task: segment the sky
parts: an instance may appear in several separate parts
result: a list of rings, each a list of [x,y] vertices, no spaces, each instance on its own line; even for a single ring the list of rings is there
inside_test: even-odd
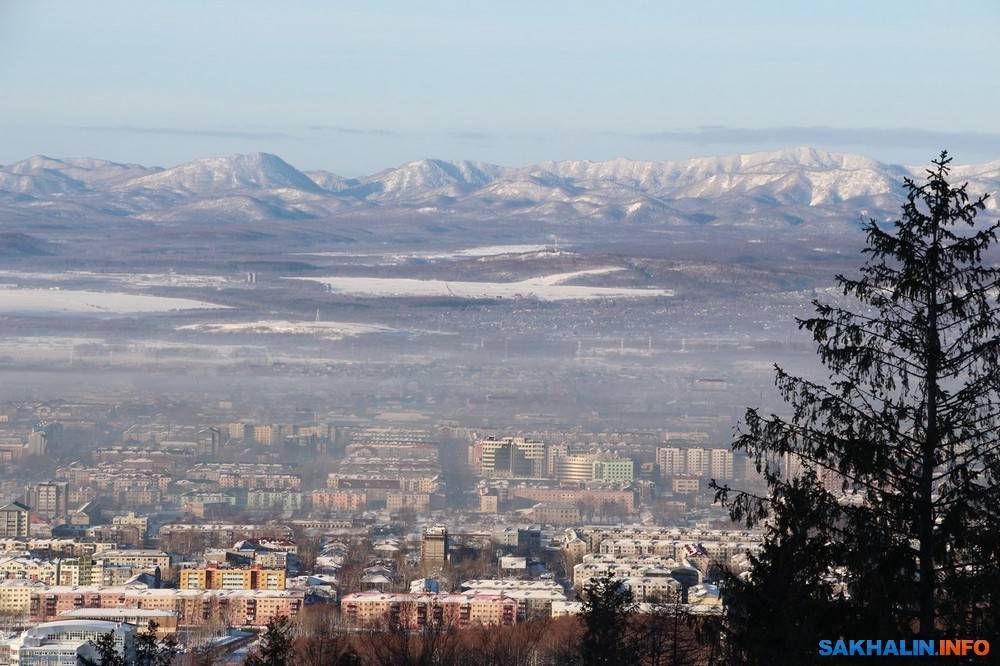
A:
[[[201,157],[258,151],[274,152],[301,169],[326,169],[353,177],[421,158],[472,159],[516,166],[552,159],[677,159],[806,145],[908,164],[922,163],[947,146],[961,163],[1000,160],[1000,0],[944,2],[914,0],[777,2],[535,0],[354,2],[189,0],[89,1],[0,0],[0,164],[39,154],[62,157],[86,156],[166,166]]]

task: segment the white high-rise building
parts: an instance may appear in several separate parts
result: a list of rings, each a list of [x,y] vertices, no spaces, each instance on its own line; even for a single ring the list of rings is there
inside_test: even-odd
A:
[[[484,477],[493,478],[538,478],[544,476],[546,468],[546,446],[544,442],[530,440],[520,437],[506,437],[500,440],[491,437],[478,441],[470,450],[470,461],[475,469]]]
[[[43,431],[34,431],[29,434],[26,449],[26,454],[34,456],[43,456],[46,454],[48,445],[48,435]]]
[[[718,448],[714,448],[710,450],[710,474],[711,478],[719,480],[729,480],[734,478],[734,456],[732,451],[728,449]]]
[[[697,477],[708,476],[710,469],[710,457],[708,449],[698,448],[689,448],[686,452],[687,467],[686,472],[688,476]]]
[[[656,449],[656,462],[659,468],[661,477],[667,478],[686,474],[686,459],[684,455],[684,450],[678,447],[661,447]]]

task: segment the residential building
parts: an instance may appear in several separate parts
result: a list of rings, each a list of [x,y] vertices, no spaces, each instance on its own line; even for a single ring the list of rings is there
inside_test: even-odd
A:
[[[537,523],[545,525],[570,525],[580,523],[580,512],[578,507],[574,504],[562,502],[541,502],[532,507],[532,520]]]
[[[50,520],[58,520],[62,521],[66,520],[69,485],[67,481],[46,481],[27,486],[25,496],[27,505],[36,513]]]
[[[671,491],[677,494],[694,494],[698,493],[701,486],[701,479],[694,477],[674,477],[671,481]]]
[[[578,489],[528,487],[515,487],[510,489],[510,493],[513,497],[527,499],[539,502],[563,502],[576,505],[581,504],[598,510],[606,503],[616,503],[621,505],[625,511],[630,513],[635,510],[635,493],[630,490],[611,490],[586,488]]]
[[[206,567],[192,568],[185,568],[180,571],[178,588],[186,589],[261,590],[284,590],[286,585],[286,573],[284,568],[270,568],[254,567],[242,568],[211,565]]]
[[[29,537],[30,533],[30,529],[29,508],[23,504],[15,501],[0,507],[0,538],[15,538],[20,539]]]
[[[290,490],[278,490],[254,489],[247,492],[247,508],[260,510],[267,509],[288,512],[302,510],[302,492]]]
[[[263,446],[274,447],[283,444],[284,438],[284,434],[282,426],[278,425],[255,425],[252,430],[252,435],[254,442]]]
[[[595,481],[606,482],[616,482],[631,483],[634,479],[634,465],[632,459],[620,458],[609,460],[596,460],[592,462],[592,478]]]
[[[492,626],[512,626],[517,622],[518,602],[513,598],[503,595],[470,593],[466,594],[456,594],[359,592],[345,595],[341,601],[341,613],[344,621],[356,626],[395,626],[412,629],[427,627],[454,627],[461,628],[475,625]]]
[[[734,477],[734,455],[732,450],[721,448],[710,449],[710,477],[717,480],[732,480]]]
[[[539,441],[528,440],[523,437],[507,437],[500,439],[489,437],[475,443],[470,449],[470,462],[479,475],[489,478],[540,478],[545,475],[546,461],[546,445]]]
[[[419,513],[428,511],[430,507],[431,495],[424,493],[389,493],[386,497],[386,507],[389,512],[397,511],[403,508],[410,508]]]
[[[147,537],[148,527],[148,519],[146,516],[138,515],[135,512],[131,511],[123,515],[112,516],[112,524],[116,526],[129,527],[135,527],[138,531],[139,537],[142,541]]]
[[[461,583],[462,592],[473,592],[477,594],[489,594],[514,598],[518,604],[518,622],[551,616],[552,603],[566,601],[566,595],[561,585],[553,580],[525,580],[512,578],[490,579],[468,580]]]
[[[447,560],[448,550],[448,532],[446,527],[438,525],[438,526],[429,527],[424,530],[421,548],[421,559],[425,566],[443,566]]]
[[[7,580],[15,580],[38,581],[50,584],[57,583],[58,561],[45,560],[27,556],[18,556],[8,557],[3,555],[0,559],[0,579]]]
[[[672,577],[653,576],[655,577],[628,577],[624,579],[624,584],[632,593],[634,600],[640,602],[650,601],[675,602],[680,601],[682,587],[681,583]]]
[[[656,462],[659,468],[661,477],[668,479],[679,476],[699,478],[713,478],[723,480],[729,480],[734,478],[734,453],[728,448],[717,447],[711,448],[694,446],[685,448],[675,447],[659,447],[656,452]]]
[[[710,468],[710,457],[709,450],[702,448],[697,448],[693,447],[686,450],[686,476],[699,477],[707,476]]]
[[[300,590],[187,590],[164,588],[146,588],[139,586],[54,586],[6,581],[0,584],[0,608],[6,607],[27,615],[30,622],[47,622],[55,619],[63,613],[71,610],[120,608],[127,609],[146,609],[176,612],[179,627],[191,627],[209,624],[220,618],[226,618],[230,627],[264,627],[273,619],[283,616],[294,619],[301,610],[305,601],[305,592]]]
[[[310,494],[311,504],[314,511],[355,511],[362,510],[367,506],[368,496],[367,491],[316,489]]]
[[[48,434],[43,431],[33,431],[28,435],[25,450],[25,454],[32,456],[44,456],[48,448]]]
[[[111,550],[100,553],[99,558],[105,565],[114,566],[130,566],[145,570],[152,571],[158,568],[162,571],[166,571],[170,565],[170,558],[168,554],[162,551],[149,549],[133,549],[131,550]]]
[[[668,478],[686,473],[686,458],[681,448],[675,447],[661,447],[656,449],[656,462],[659,468],[661,477]]]
[[[480,502],[479,513],[498,513],[500,506],[500,498],[498,493],[484,493],[479,496]]]

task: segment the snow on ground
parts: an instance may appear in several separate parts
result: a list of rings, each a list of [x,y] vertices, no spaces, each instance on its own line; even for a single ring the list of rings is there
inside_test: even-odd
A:
[[[439,253],[423,255],[426,258],[436,259],[437,258],[467,258],[496,256],[508,254],[520,254],[544,251],[548,246],[544,245],[524,244],[518,245],[497,245],[473,247],[446,253]]]
[[[175,330],[215,333],[289,334],[294,335],[311,335],[325,339],[334,340],[371,333],[390,332],[396,330],[381,325],[346,322],[297,322],[281,320],[261,320],[263,321],[244,322],[200,323],[180,326]]]
[[[625,270],[620,267],[608,267],[602,268],[588,269],[565,273],[556,274],[529,279],[523,282],[546,286],[551,286],[563,284],[577,278],[589,275],[601,275]]]
[[[188,299],[123,293],[76,290],[21,288],[14,289],[5,288],[0,290],[0,313],[11,314],[134,314],[196,309],[221,309],[227,307],[206,302]]]
[[[532,278],[515,282],[461,282],[399,278],[345,277],[313,278],[284,278],[318,282],[327,285],[333,292],[355,295],[383,297],[439,297],[478,298],[535,298],[548,301],[673,296],[672,290],[616,287],[604,287],[563,284],[568,281],[582,276],[603,274],[623,269],[617,268],[600,268]]]
[[[14,271],[4,270],[0,272],[0,278],[13,278],[52,281],[65,281],[80,278],[94,278],[141,287],[158,286],[194,288],[211,287],[222,287],[235,280],[224,276],[202,275],[192,275],[173,273],[123,273],[83,271],[71,271],[59,273]]]
[[[189,275],[173,273],[155,274],[105,273],[92,274],[96,277],[104,278],[132,285],[145,287],[150,286],[160,286],[194,288],[213,287],[223,287],[237,280],[224,276],[202,275]]]
[[[338,251],[322,252],[302,252],[293,254],[322,257],[378,258],[384,260],[384,263],[397,263],[411,259],[423,259],[427,260],[450,259],[482,258],[512,254],[525,254],[541,252],[547,250],[550,246],[534,244],[517,244],[515,245],[500,245],[480,246],[450,251],[445,251],[398,253],[365,253]]]

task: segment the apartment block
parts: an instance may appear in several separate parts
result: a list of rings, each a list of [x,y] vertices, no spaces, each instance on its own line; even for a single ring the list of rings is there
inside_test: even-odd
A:
[[[415,629],[431,626],[464,628],[473,625],[492,626],[512,626],[517,622],[518,602],[509,596],[489,594],[436,594],[362,592],[345,595],[341,601],[341,613],[345,621],[356,626],[387,625]]]
[[[478,441],[470,448],[470,462],[478,474],[488,478],[542,478],[546,471],[546,444],[539,441],[528,440],[523,437],[507,437],[500,439],[491,437]]]
[[[0,538],[14,538],[19,539],[28,537],[30,532],[29,513],[29,508],[23,504],[16,502],[12,502],[0,507]]]
[[[286,583],[286,574],[284,568],[268,568],[254,567],[244,568],[209,566],[197,568],[185,568],[181,570],[179,580],[179,589],[214,590],[284,590]]]
[[[26,614],[31,622],[48,622],[64,613],[80,609],[105,609],[109,608],[144,609],[175,612],[180,627],[191,627],[209,624],[224,617],[230,626],[250,628],[264,627],[272,620],[282,616],[295,618],[304,606],[305,593],[297,590],[206,590],[148,589],[139,587],[63,586],[48,586],[36,584],[12,584],[8,581],[0,584],[0,608],[9,608]]]

